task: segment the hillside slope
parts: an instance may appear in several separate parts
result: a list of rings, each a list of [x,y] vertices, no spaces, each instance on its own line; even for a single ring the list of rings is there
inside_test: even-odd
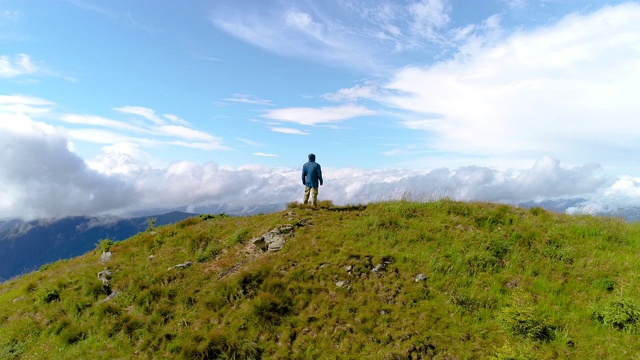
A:
[[[148,225],[149,219],[154,219],[156,225],[163,225],[173,223],[195,215],[182,212],[173,212],[149,217],[126,218],[104,217],[69,217],[53,220],[36,220],[28,222],[12,221],[0,225],[0,282],[26,272],[32,271],[47,263],[63,259],[79,256],[93,249],[100,240],[106,238],[116,241],[126,239],[145,229]]]
[[[144,232],[111,246],[112,259],[102,264],[98,250],[70,260],[56,262],[37,272],[0,284],[0,359],[65,359],[164,358],[207,359],[229,358],[300,359],[487,359],[627,359],[640,357],[639,255],[640,226],[609,218],[565,216],[535,208],[526,210],[502,205],[446,201],[415,203],[402,201],[336,208],[327,203],[316,211],[293,205],[281,212],[247,217],[199,216]],[[252,242],[276,228],[286,241],[279,252],[263,252]],[[98,273],[108,268],[111,280],[98,281]]]

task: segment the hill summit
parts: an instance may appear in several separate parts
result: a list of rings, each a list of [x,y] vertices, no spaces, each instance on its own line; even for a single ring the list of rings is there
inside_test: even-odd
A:
[[[424,203],[401,201],[338,207],[324,201],[316,210],[294,203],[281,212],[243,217],[199,215],[174,224],[148,229],[122,242],[101,241],[100,248],[78,257],[43,266],[40,270],[0,284],[0,359],[128,359],[133,358],[234,359],[526,359],[591,358],[626,359],[639,356],[638,335],[640,331],[639,262],[640,225],[612,218],[555,214],[539,208],[525,209],[490,203],[466,203],[443,200]]]

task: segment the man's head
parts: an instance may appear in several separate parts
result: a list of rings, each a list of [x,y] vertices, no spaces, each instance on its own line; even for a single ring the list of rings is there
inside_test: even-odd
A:
[[[313,161],[311,162],[315,161],[316,156],[314,156],[316,155],[312,153],[308,155],[308,156],[309,161]]]

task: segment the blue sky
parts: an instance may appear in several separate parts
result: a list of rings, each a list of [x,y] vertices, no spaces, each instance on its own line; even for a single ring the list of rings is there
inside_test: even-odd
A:
[[[576,197],[587,199],[575,212],[606,211],[620,207],[640,205],[640,168],[637,163],[640,132],[640,105],[635,96],[640,79],[640,3],[634,1],[422,0],[230,1],[26,0],[0,2],[0,217],[34,218],[70,215],[124,214],[153,209],[198,209],[221,204],[241,208],[284,203],[301,198],[300,167],[312,151],[324,168],[326,183],[319,196],[339,204],[366,202],[408,196],[420,199],[443,197],[512,203]]]

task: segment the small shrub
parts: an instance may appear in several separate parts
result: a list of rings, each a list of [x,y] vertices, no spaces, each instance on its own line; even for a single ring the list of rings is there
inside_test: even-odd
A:
[[[202,221],[213,219],[221,219],[228,218],[231,216],[224,213],[219,213],[221,214],[202,214],[199,216]]]
[[[554,329],[547,319],[537,312],[532,302],[533,302],[531,295],[521,290],[516,290],[508,306],[502,309],[500,319],[510,332],[516,335],[522,335],[528,338],[539,341],[549,341],[554,339]]]
[[[57,289],[49,288],[44,288],[38,293],[37,298],[38,302],[45,304],[60,300],[60,295],[58,290]]]
[[[98,244],[96,244],[97,248],[103,252],[108,252],[110,249],[114,244],[115,243],[111,240],[107,238],[106,239],[100,240]]]
[[[147,226],[146,231],[149,232],[154,230],[157,226],[156,227],[157,218],[148,218],[147,221]]]
[[[492,360],[534,360],[538,358],[533,355],[531,347],[521,344],[515,347],[508,343],[507,343],[500,348],[495,350],[494,354],[489,358]]]
[[[501,320],[511,332],[518,335],[522,335],[528,338],[539,341],[548,341],[553,340],[553,328],[548,322],[548,321],[539,315],[532,306],[511,306],[503,309],[501,315]]]
[[[0,359],[12,360],[16,360],[20,359],[22,354],[26,351],[27,347],[23,341],[14,340],[4,344],[0,344]]]
[[[637,333],[639,329],[638,323],[640,322],[640,307],[632,300],[628,298],[619,298],[610,301],[603,305],[597,306],[592,313],[592,317],[594,320],[606,325],[610,326],[617,330],[629,332],[633,333]]]

